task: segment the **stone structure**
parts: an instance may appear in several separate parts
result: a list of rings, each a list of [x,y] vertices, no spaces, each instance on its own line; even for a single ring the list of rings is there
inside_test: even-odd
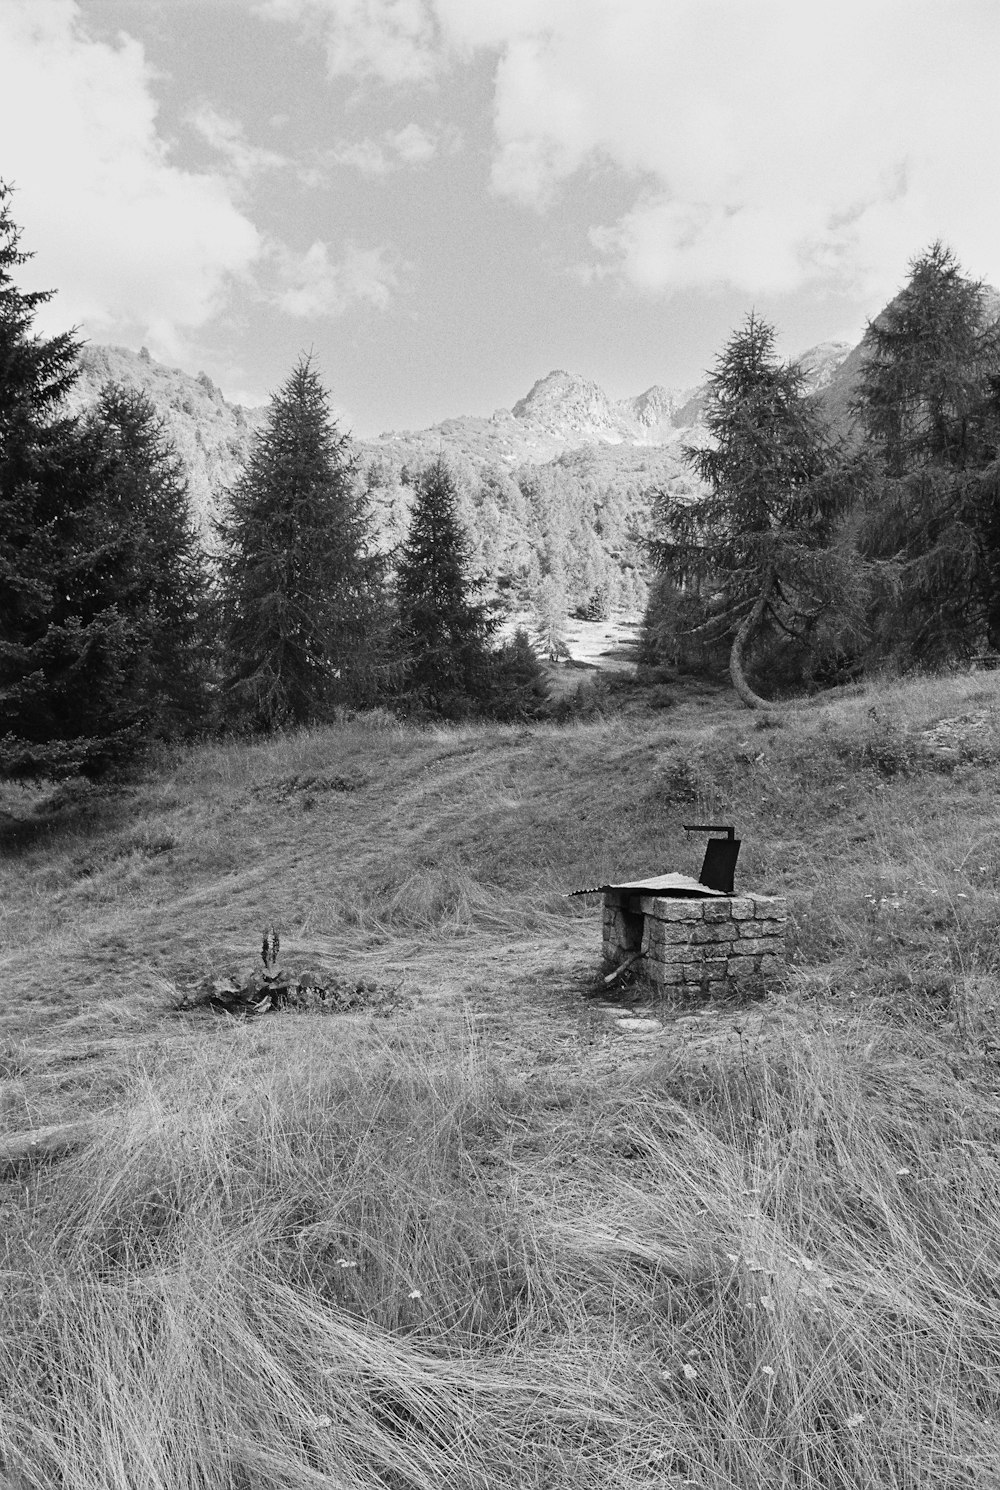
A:
[[[744,992],[761,992],[784,975],[787,904],[784,898],[754,894],[694,897],[662,897],[610,889],[604,893],[603,941],[604,961],[609,971],[640,952],[644,957],[641,966],[650,980],[667,991],[715,996]]]

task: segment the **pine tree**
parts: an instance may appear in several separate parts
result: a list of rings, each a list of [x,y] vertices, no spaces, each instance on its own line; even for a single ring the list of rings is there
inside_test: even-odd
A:
[[[51,292],[20,292],[11,273],[26,260],[10,213],[9,190],[0,184],[0,533],[0,775],[55,778],[81,773],[92,777],[130,761],[153,730],[167,724],[160,664],[165,658],[154,606],[169,611],[170,565],[163,543],[149,545],[142,529],[162,502],[145,483],[144,450],[126,440],[121,400],[110,394],[102,409],[84,419],[67,417],[61,403],[76,378],[77,343],[70,333],[46,339],[32,334],[34,314]]]
[[[350,443],[330,414],[328,396],[309,358],[302,358],[272,402],[265,427],[257,434],[244,469],[231,491],[218,529],[225,548],[221,563],[227,715],[234,725],[265,730],[330,718],[336,706],[361,702],[369,695],[379,666],[381,560],[370,551],[368,525],[358,486]]]
[[[403,670],[401,693],[405,707],[454,718],[472,712],[491,689],[489,639],[495,627],[487,606],[473,598],[478,587],[469,573],[469,544],[458,517],[458,495],[452,474],[440,458],[419,477],[408,533],[398,561],[396,585],[398,613],[396,639]]]
[[[730,671],[735,690],[750,708],[766,702],[747,682],[744,662],[754,640],[770,629],[815,655],[836,644],[839,632],[858,615],[861,569],[834,541],[837,518],[853,497],[863,468],[849,468],[804,391],[804,375],[799,365],[776,360],[773,327],[751,314],[725,347],[709,379],[705,420],[712,443],[684,451],[687,461],[709,490],[688,503],[658,493],[655,510],[659,531],[648,546],[655,563],[688,598],[703,592],[711,613],[707,631],[730,637]]]

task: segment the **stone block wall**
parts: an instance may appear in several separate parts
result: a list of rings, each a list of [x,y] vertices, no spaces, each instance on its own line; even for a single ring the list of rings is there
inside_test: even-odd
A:
[[[640,966],[651,981],[666,991],[723,995],[742,992],[757,992],[780,979],[784,973],[787,904],[784,898],[754,894],[735,896],[682,899],[607,892],[604,897],[603,948],[605,965],[609,971],[639,951],[645,956]]]

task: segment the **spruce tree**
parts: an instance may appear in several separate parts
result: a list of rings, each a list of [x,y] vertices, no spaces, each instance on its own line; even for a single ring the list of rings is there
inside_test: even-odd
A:
[[[455,719],[473,711],[491,692],[491,658],[487,641],[496,627],[487,606],[473,598],[478,587],[469,573],[469,543],[458,517],[458,494],[449,468],[439,458],[418,480],[408,533],[397,564],[397,614],[396,643],[402,666],[401,697],[406,707]]]
[[[71,333],[45,338],[32,334],[34,314],[52,293],[19,291],[12,273],[26,260],[10,212],[10,191],[0,183],[0,533],[0,775],[57,778],[79,773],[93,777],[129,761],[165,717],[161,664],[166,661],[156,606],[169,622],[170,542],[149,544],[143,534],[147,522],[163,523],[163,495],[153,496],[144,462],[150,452],[125,438],[121,399],[110,394],[102,409],[84,419],[68,417],[61,402],[75,381],[78,345]]]
[[[187,479],[183,464],[149,398],[143,391],[107,384],[88,421],[99,441],[101,456],[95,484],[108,533],[116,535],[106,557],[103,579],[120,613],[130,618],[133,703],[141,709],[146,733],[169,737],[191,732],[206,718],[212,623],[206,561],[191,518]]]
[[[526,631],[519,628],[491,654],[490,687],[482,702],[483,712],[502,722],[512,722],[541,719],[549,712],[550,691],[545,671]]]
[[[303,357],[272,401],[265,426],[256,436],[243,471],[229,493],[218,529],[223,543],[221,566],[226,713],[233,726],[267,730],[330,718],[336,706],[364,701],[371,691],[379,663],[381,560],[369,551],[368,526],[357,483],[350,442],[330,414],[328,396],[309,358]]]

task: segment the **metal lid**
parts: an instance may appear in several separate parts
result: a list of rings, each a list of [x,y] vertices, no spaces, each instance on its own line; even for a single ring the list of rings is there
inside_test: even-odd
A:
[[[711,888],[692,876],[677,872],[650,876],[628,882],[610,883],[573,891],[570,896],[600,893],[615,892],[673,898],[723,897],[726,892]]]

